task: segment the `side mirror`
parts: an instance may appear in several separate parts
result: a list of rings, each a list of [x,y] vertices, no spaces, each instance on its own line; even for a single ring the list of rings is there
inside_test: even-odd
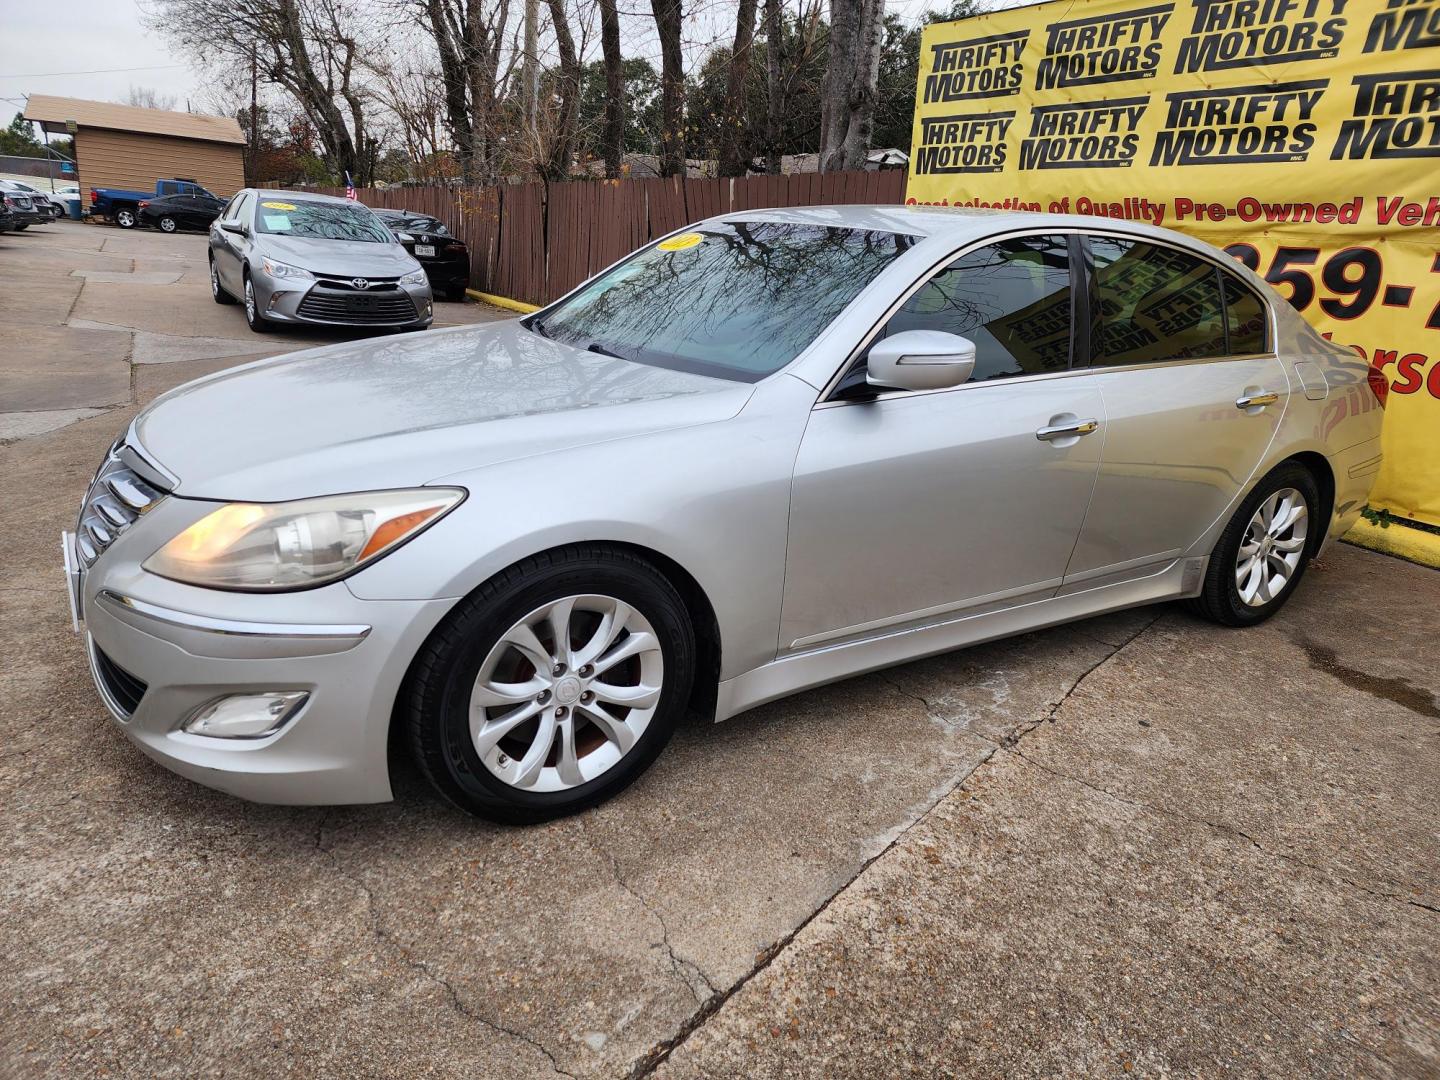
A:
[[[243,236],[248,234],[248,229],[241,223],[233,221],[220,222],[220,228],[224,231]]]
[[[934,330],[910,330],[886,338],[871,346],[867,361],[867,382],[872,386],[910,390],[942,389],[960,385],[968,381],[973,373],[976,353],[975,345],[965,337]]]

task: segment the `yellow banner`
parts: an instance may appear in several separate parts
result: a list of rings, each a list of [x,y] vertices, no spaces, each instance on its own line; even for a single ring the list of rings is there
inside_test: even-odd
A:
[[[1384,436],[1385,461],[1371,503],[1440,526],[1440,0],[1177,0],[1165,3],[1105,0],[1059,0],[926,27],[922,41],[907,202],[1012,208],[1137,220],[1181,230],[1220,246],[1257,271],[1328,337],[1350,346],[1387,373],[1391,386]]]

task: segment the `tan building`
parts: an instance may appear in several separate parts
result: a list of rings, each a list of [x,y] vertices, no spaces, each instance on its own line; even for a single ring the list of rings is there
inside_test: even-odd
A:
[[[218,196],[228,196],[244,186],[243,158],[245,138],[236,119],[199,114],[158,110],[111,103],[34,94],[29,96],[23,117],[41,123],[47,132],[74,134],[78,183],[87,207],[91,188],[116,188],[153,191],[156,180],[173,178],[192,179]]]

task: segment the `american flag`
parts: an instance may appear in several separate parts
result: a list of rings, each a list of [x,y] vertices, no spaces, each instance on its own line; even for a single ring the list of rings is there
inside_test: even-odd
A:
[[[351,175],[348,171],[345,171],[346,191],[345,198],[352,200],[356,200],[356,190]]]

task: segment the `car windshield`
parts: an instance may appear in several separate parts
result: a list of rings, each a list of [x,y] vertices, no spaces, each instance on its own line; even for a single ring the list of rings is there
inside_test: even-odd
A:
[[[532,331],[589,350],[647,364],[748,382],[763,378],[788,364],[887,266],[918,240],[905,234],[802,223],[737,221],[707,224],[663,240],[592,281],[567,300],[527,323]]]
[[[293,200],[281,198],[265,198],[260,201],[256,214],[258,232],[299,237],[377,243],[392,243],[393,238],[390,232],[369,209],[359,206],[311,200]]]

